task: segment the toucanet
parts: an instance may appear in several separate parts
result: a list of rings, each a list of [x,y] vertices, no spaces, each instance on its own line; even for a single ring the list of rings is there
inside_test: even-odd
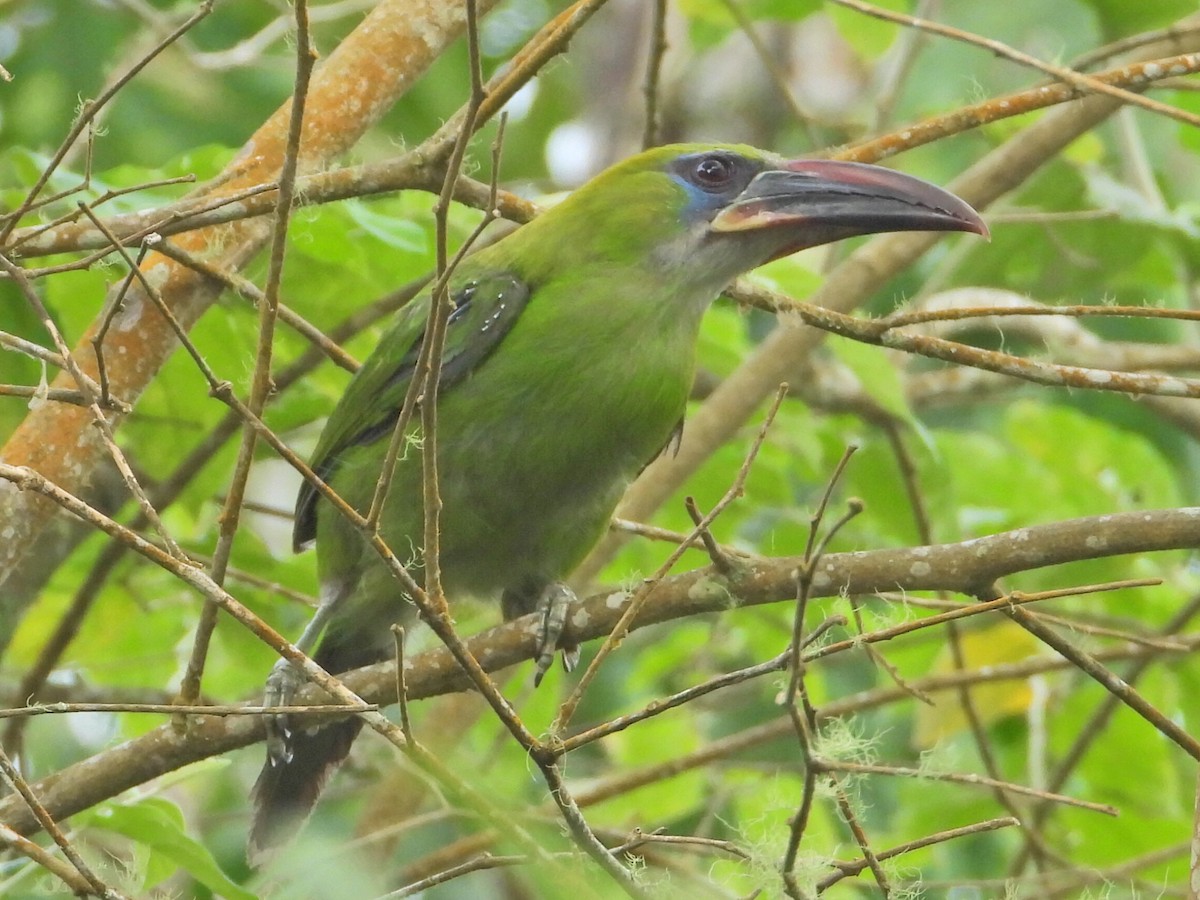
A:
[[[498,599],[505,620],[536,612],[542,616],[538,678],[553,660],[571,593],[562,582],[601,536],[627,484],[668,444],[681,426],[692,382],[699,326],[707,306],[735,276],[795,251],[856,235],[907,230],[988,233],[980,216],[958,197],[923,181],[882,167],[825,160],[787,160],[747,146],[692,144],[654,148],[616,164],[517,231],[464,259],[452,274],[436,414],[441,576],[446,597]],[[393,652],[392,624],[414,621],[416,611],[381,558],[352,523],[306,483],[297,499],[294,538],[297,551],[315,540],[321,589],[319,610],[297,645],[333,674],[384,660]],[[348,504],[366,513],[418,361],[431,307],[428,294],[400,311],[332,411],[313,456],[312,467]],[[273,720],[267,762],[255,788],[256,814],[249,844],[253,858],[288,839],[311,810],[328,775],[345,757],[361,723],[354,718],[315,728],[291,728],[283,716]],[[424,529],[421,451],[412,447],[397,463],[380,521],[380,534],[419,580]],[[282,659],[268,680],[268,703],[285,703],[304,677]],[[574,660],[576,648],[564,647],[564,662]]]

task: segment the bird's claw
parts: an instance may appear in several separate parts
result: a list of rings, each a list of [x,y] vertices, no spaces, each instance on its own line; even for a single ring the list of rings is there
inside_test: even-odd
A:
[[[299,688],[303,680],[301,673],[286,659],[279,659],[272,668],[264,689],[263,705],[268,707],[287,706]],[[292,736],[293,732],[289,715],[281,713],[276,713],[265,716],[265,725],[267,736],[268,759],[272,765],[280,765],[291,761],[292,755]]]
[[[576,599],[574,592],[562,582],[555,582],[546,587],[539,598],[536,610],[541,616],[538,639],[538,651],[534,681],[535,686],[539,685],[552,664],[557,651],[561,649],[564,669],[569,672],[574,669],[580,659],[580,648],[575,644],[560,644],[570,606]]]

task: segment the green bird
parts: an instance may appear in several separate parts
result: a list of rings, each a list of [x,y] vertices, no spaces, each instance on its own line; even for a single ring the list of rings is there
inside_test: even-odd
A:
[[[535,612],[542,616],[538,679],[552,662],[572,595],[562,581],[601,537],[626,486],[680,431],[691,386],[699,327],[707,306],[733,278],[774,258],[854,235],[902,230],[988,232],[979,215],[957,197],[921,180],[876,166],[820,160],[788,160],[747,146],[690,144],[658,147],[618,163],[514,233],[463,260],[448,285],[453,306],[446,329],[437,412],[441,510],[439,559],[446,596],[498,598],[505,621]],[[417,610],[358,531],[305,483],[296,503],[294,542],[298,551],[316,539],[321,605],[297,644],[330,673],[339,673],[383,660],[392,653],[391,623],[411,623]],[[329,417],[311,466],[351,506],[366,513],[421,349],[432,298],[427,295],[400,311]],[[292,729],[278,716],[269,726],[268,759],[255,788],[256,814],[250,840],[252,859],[288,839],[311,810],[328,775],[345,757],[361,723],[354,718],[309,730]],[[411,569],[419,579],[424,525],[421,454],[412,451],[397,464],[380,522],[382,536],[400,558],[416,557]],[[285,703],[304,676],[282,659],[268,681],[267,702]],[[565,647],[564,664],[572,664],[578,650]]]

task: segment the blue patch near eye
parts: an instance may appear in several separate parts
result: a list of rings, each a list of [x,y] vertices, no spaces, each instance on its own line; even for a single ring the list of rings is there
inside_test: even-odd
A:
[[[739,154],[719,149],[678,156],[668,167],[669,176],[687,192],[687,201],[680,218],[686,223],[711,220],[713,216],[739,195],[763,168],[761,161],[747,159]]]
[[[706,220],[711,218],[714,213],[725,205],[728,199],[725,195],[711,193],[702,189],[677,173],[672,173],[671,178],[686,191],[688,199],[682,213],[682,220],[687,221]]]

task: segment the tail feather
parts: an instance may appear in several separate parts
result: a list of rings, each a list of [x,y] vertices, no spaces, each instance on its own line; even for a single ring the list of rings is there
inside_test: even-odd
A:
[[[362,726],[361,719],[353,718],[319,728],[311,733],[300,732],[292,737],[292,758],[287,761],[267,760],[254,786],[254,818],[248,841],[247,857],[253,866],[261,863],[277,849],[291,840],[310,816],[318,798],[330,776],[345,759]]]
[[[328,779],[348,755],[354,741],[362,727],[362,721],[356,717],[311,729],[297,729],[288,737],[290,757],[284,761],[268,758],[253,788],[254,816],[247,847],[247,857],[252,865],[260,864],[298,832],[310,815]],[[327,671],[336,674],[380,661],[387,655],[384,651],[360,641],[339,642],[336,635],[327,633],[314,659]]]

